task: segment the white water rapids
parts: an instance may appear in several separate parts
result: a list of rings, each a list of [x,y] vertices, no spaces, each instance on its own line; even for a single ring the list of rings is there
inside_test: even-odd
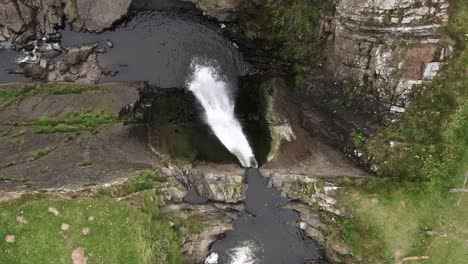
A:
[[[229,87],[220,77],[217,70],[211,66],[202,65],[193,60],[191,67],[193,73],[191,77],[187,82],[187,87],[195,96],[205,110],[205,120],[213,132],[227,149],[238,158],[243,167],[257,167],[257,163],[251,148],[243,132],[239,121],[235,118],[234,111],[234,103],[229,94]]]

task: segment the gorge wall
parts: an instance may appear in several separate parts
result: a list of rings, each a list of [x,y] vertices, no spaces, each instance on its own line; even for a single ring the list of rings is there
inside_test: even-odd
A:
[[[396,111],[402,111],[407,102],[407,96],[414,84],[419,84],[434,77],[452,52],[452,41],[443,34],[442,27],[447,24],[449,16],[449,2],[445,0],[429,0],[425,1],[417,0],[344,0],[336,2],[336,13],[333,22],[333,41],[329,45],[327,53],[327,67],[336,80],[346,81],[360,86],[361,93],[373,93]]]

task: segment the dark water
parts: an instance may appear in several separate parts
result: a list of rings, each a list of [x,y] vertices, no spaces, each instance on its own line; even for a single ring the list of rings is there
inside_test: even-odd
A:
[[[218,263],[222,264],[229,263],[237,263],[294,264],[302,264],[307,259],[321,259],[314,241],[307,237],[295,226],[298,219],[298,214],[289,209],[280,208],[281,204],[285,203],[287,199],[281,196],[279,192],[273,188],[268,188],[264,179],[256,169],[248,169],[246,173],[248,184],[248,188],[246,201],[246,208],[253,215],[246,215],[237,219],[234,224],[235,230],[229,233],[222,239],[214,243],[210,252],[216,252],[219,256]],[[250,251],[251,256],[248,255]]]
[[[98,58],[101,66],[106,70],[120,71],[115,77],[107,76],[102,77],[100,81],[122,81],[143,80],[160,87],[184,87],[186,79],[189,73],[190,65],[193,58],[203,58],[209,61],[216,61],[218,66],[222,66],[222,73],[232,81],[238,76],[246,73],[248,69],[235,45],[223,37],[220,26],[216,23],[212,23],[190,13],[164,12],[142,12],[134,13],[131,18],[124,24],[111,31],[99,34],[87,33],[79,33],[66,30],[62,30],[62,45],[67,46],[98,42],[104,47],[107,39],[114,44],[114,48],[108,48],[106,53],[100,54]]]
[[[28,79],[22,75],[14,74],[9,74],[8,71],[11,70],[18,68],[17,60],[21,55],[21,53],[11,48],[0,48],[0,83],[16,82],[23,81],[27,81]]]

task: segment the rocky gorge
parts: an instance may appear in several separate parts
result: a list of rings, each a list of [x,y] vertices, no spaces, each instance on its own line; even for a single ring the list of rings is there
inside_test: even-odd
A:
[[[105,61],[128,48],[123,43],[124,37],[113,39],[111,35],[127,25],[137,28],[131,21],[133,16],[143,20],[156,17],[154,11],[191,13],[185,21],[192,22],[199,18],[213,24],[236,50],[226,49],[226,58],[236,61],[226,71],[236,78],[236,115],[240,120],[260,164],[259,171],[270,186],[289,199],[280,206],[295,211],[298,218],[295,224],[305,236],[316,241],[321,256],[305,263],[358,263],[364,261],[345,240],[346,235],[340,221],[353,215],[346,202],[350,195],[343,191],[350,184],[367,184],[377,170],[371,158],[362,155],[359,137],[373,135],[377,125],[390,124],[401,118],[414,97],[414,87],[431,81],[448,62],[454,52],[455,41],[442,30],[450,21],[450,0],[391,0],[282,1],[218,0],[47,0],[0,0],[0,50],[13,50],[28,58],[18,64],[8,64],[4,72],[26,77],[25,82],[0,84],[0,89],[15,95],[0,102],[0,201],[11,201],[26,195],[48,192],[57,193],[65,197],[92,197],[106,191],[115,200],[141,208],[140,200],[149,189],[155,192],[154,205],[159,208],[159,214],[177,228],[182,237],[180,248],[185,263],[207,263],[213,244],[235,229],[236,220],[250,213],[245,204],[249,186],[243,168],[213,135],[198,113],[199,107],[193,96],[182,87],[179,75],[172,79],[121,79],[135,64]],[[151,187],[132,191],[125,190],[149,167],[159,173]],[[300,12],[303,3],[317,7],[314,15]],[[75,39],[86,40],[91,35],[89,43],[74,44]],[[237,59],[237,52],[243,53],[246,63]],[[190,200],[187,193],[194,193],[200,200]],[[151,12],[140,18],[140,12]],[[209,35],[219,43],[225,42]]]

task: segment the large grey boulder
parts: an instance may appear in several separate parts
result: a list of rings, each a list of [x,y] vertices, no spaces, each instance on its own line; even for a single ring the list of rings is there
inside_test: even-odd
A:
[[[124,17],[127,13],[132,0],[75,0],[77,1],[68,0],[65,9],[65,13],[70,21],[72,21],[72,25],[75,30],[86,30],[92,32],[101,32],[113,26],[115,22]]]

